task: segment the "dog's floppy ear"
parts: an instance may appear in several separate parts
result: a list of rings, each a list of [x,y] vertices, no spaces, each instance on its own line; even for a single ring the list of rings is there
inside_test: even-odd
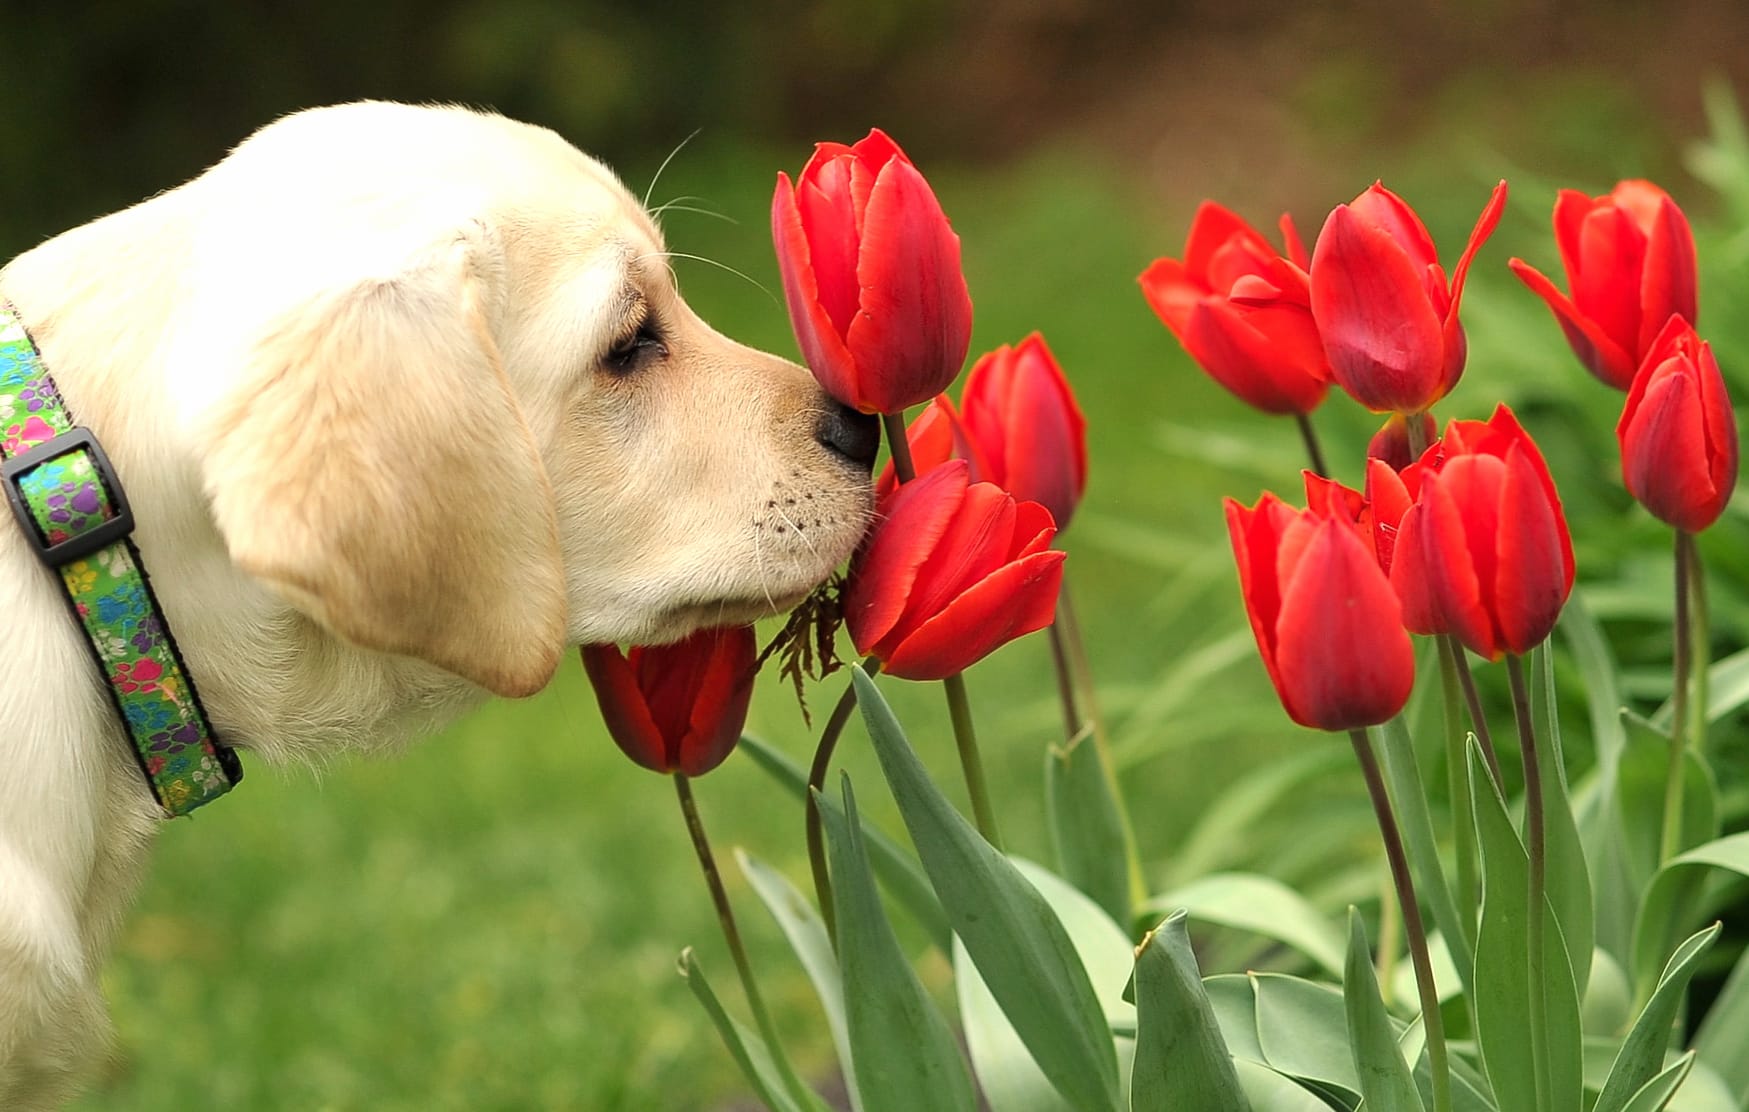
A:
[[[566,632],[565,588],[551,487],[488,330],[483,256],[476,236],[461,234],[400,271],[330,290],[282,318],[254,345],[238,391],[214,413],[203,478],[233,562],[268,583],[325,628],[358,645],[422,658],[501,695],[523,696],[542,688],[556,669]]]

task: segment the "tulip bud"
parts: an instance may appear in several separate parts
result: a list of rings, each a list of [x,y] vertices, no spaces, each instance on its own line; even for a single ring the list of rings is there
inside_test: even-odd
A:
[[[1624,482],[1630,493],[1660,520],[1680,530],[1699,533],[1716,521],[1731,497],[1737,478],[1739,450],[1735,418],[1723,379],[1710,347],[1682,317],[1672,317],[1650,348],[1632,384],[1617,430],[1621,451]]]
[[[1033,502],[1019,502],[991,483],[971,483],[966,461],[954,459],[899,487],[881,504],[881,520],[852,566],[845,598],[845,623],[858,652],[879,658],[885,672],[905,679],[940,679],[959,673],[1006,642],[1048,625],[1054,616],[1065,553],[1049,549],[1055,530],[1047,510]]]
[[[1399,471],[1409,466],[1416,459],[1409,442],[1407,415],[1400,413],[1393,413],[1369,441],[1367,452],[1368,459],[1380,459],[1393,469]],[[1433,442],[1437,436],[1437,426],[1432,414],[1424,412],[1420,416],[1421,444],[1425,446]]]
[[[1554,208],[1554,234],[1572,295],[1563,294],[1548,278],[1516,257],[1508,262],[1515,274],[1549,306],[1574,352],[1597,378],[1619,389],[1628,389],[1638,368],[1671,315],[1680,315],[1693,325],[1697,319],[1697,263],[1692,231],[1684,214],[1663,190],[1646,180],[1622,180],[1610,193],[1594,199],[1575,190],[1561,190]]]
[[[994,482],[1019,501],[1035,501],[1049,510],[1058,531],[1066,527],[1085,489],[1087,472],[1086,423],[1062,370],[1040,334],[1034,332],[1014,348],[1006,344],[978,359],[968,377],[961,408],[963,430],[976,450],[960,453],[973,462],[973,480]]]
[[[876,129],[855,145],[821,143],[794,183],[780,171],[772,208],[773,236],[790,317],[805,361],[830,395],[864,412],[893,413],[926,401],[946,388],[959,373],[969,346],[972,308],[961,267],[960,245],[927,182],[889,136]]]
[[[1500,182],[1490,197],[1447,284],[1431,237],[1412,208],[1377,182],[1350,204],[1338,206],[1327,219],[1314,248],[1310,277],[1310,305],[1335,381],[1362,404],[1377,412],[1417,413],[1427,410],[1454,386],[1462,374],[1468,349],[1458,317],[1464,283],[1474,255],[1496,227],[1506,200],[1506,182]]]
[[[1571,541],[1556,488],[1539,449],[1503,404],[1487,422],[1452,421],[1445,436],[1417,466],[1430,464],[1435,470],[1422,475],[1414,506],[1405,514],[1396,542],[1391,578],[1410,612],[1423,596],[1432,613],[1429,632],[1450,632],[1472,651],[1488,659],[1528,652],[1549,635],[1571,591],[1576,572]]]
[[[616,645],[585,645],[580,653],[611,737],[632,761],[656,772],[699,776],[717,767],[736,746],[746,719],[755,672],[756,642],[752,627],[701,630],[680,641],[666,645],[634,647],[623,657]]]
[[[1301,725],[1328,730],[1350,730],[1383,723],[1403,709],[1414,683],[1414,651],[1401,620],[1398,600],[1368,547],[1343,511],[1346,499],[1332,498],[1329,513],[1294,510],[1269,493],[1252,509],[1226,499],[1226,518],[1247,612],[1265,668],[1289,717]]]
[[[1272,414],[1308,414],[1323,401],[1330,373],[1313,319],[1303,249],[1286,215],[1282,222],[1288,248],[1296,257],[1284,258],[1255,230],[1228,209],[1207,200],[1196,210],[1182,260],[1163,258],[1153,263],[1139,278],[1144,296],[1185,349],[1210,377],[1249,405]]]

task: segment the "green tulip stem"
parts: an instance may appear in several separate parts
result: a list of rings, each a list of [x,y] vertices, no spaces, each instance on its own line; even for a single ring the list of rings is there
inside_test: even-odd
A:
[[[1521,656],[1508,653],[1506,664],[1521,747],[1525,790],[1525,820],[1528,867],[1526,945],[1529,1028],[1537,1108],[1551,1108],[1551,1085],[1549,1055],[1547,1046],[1545,984],[1546,829],[1543,793],[1529,693]]]
[[[1685,753],[1690,743],[1691,717],[1703,720],[1698,732],[1704,738],[1704,701],[1691,707],[1690,694],[1696,670],[1694,617],[1690,605],[1694,594],[1690,580],[1698,562],[1692,534],[1678,528],[1675,533],[1674,562],[1674,604],[1672,713],[1668,743],[1668,761],[1660,853],[1660,861],[1665,863],[1681,851],[1686,770]]]
[[[1459,913],[1459,923],[1466,936],[1459,941],[1467,948],[1473,945],[1476,926],[1474,915],[1480,890],[1476,833],[1471,817],[1472,805],[1467,763],[1467,740],[1458,663],[1451,640],[1443,636],[1435,638],[1439,654],[1443,700],[1446,758],[1456,849],[1456,903]]]
[[[780,1044],[778,1032],[758,989],[746,951],[687,776],[676,772],[672,777],[686,825],[714,904],[721,930],[736,967],[747,1001],[759,1031],[792,1097],[803,1106],[811,1106],[812,1093],[795,1073]]]
[[[1465,649],[1454,634],[1441,634],[1455,663],[1457,677],[1469,709],[1472,726],[1480,744],[1480,748],[1485,761],[1496,782],[1503,783],[1501,767],[1493,744],[1485,710],[1473,677]]]
[[[1060,633],[1078,698],[1081,724],[1076,733],[1069,734],[1071,740],[1082,731],[1089,733],[1116,806],[1123,834],[1132,904],[1139,904],[1147,898],[1147,888],[1126,803],[1118,784],[1116,768],[1076,611],[1072,602],[1069,579],[1066,574],[1059,592],[1055,620],[1051,628],[1053,639]]]
[[[963,675],[957,673],[942,680],[960,760],[976,827],[990,845],[1000,851],[1002,846],[979,752]]]
[[[1697,754],[1704,754],[1707,740],[1709,696],[1708,687],[1710,661],[1709,614],[1705,577],[1698,544],[1692,534],[1688,534],[1687,552],[1689,563],[1688,589],[1690,593],[1691,663],[1694,694],[1691,703],[1695,712],[1690,716],[1689,743]]]
[[[806,842],[811,871],[820,913],[829,937],[836,942],[834,906],[824,838],[822,817],[816,802],[816,794],[823,791],[836,745],[856,705],[855,686],[848,684],[829,717],[815,751],[808,775],[809,789],[805,806]],[[878,674],[880,661],[871,655],[862,661],[862,669],[871,676]]]
[[[1059,611],[1059,618],[1051,623],[1047,628],[1058,689],[1059,699],[1063,713],[1066,747],[1071,747],[1079,743],[1083,732],[1083,723],[1077,703],[1074,677],[1070,663]]]
[[[1329,471],[1314,427],[1308,414],[1300,413],[1295,417],[1311,466],[1311,470],[1320,477],[1329,477]]]
[[[1405,435],[1411,461],[1418,461],[1428,446],[1422,420],[1422,413],[1404,414],[1405,426]]]
[[[1427,939],[1399,826],[1394,816],[1387,788],[1366,729],[1348,731],[1375,813],[1403,921],[1404,931],[1415,973],[1432,1078],[1433,1112],[1452,1112],[1450,1074],[1441,1013]]]
[[[917,477],[909,445],[903,410],[896,412],[882,414],[881,418],[886,435],[897,481],[901,483],[911,481]]]

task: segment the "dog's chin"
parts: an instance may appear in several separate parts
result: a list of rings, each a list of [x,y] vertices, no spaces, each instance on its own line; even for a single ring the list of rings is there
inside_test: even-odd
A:
[[[652,640],[669,641],[678,640],[700,629],[748,625],[763,619],[785,614],[807,597],[811,587],[785,594],[761,595],[757,597],[733,597],[683,605],[667,611],[658,622],[659,637]]]

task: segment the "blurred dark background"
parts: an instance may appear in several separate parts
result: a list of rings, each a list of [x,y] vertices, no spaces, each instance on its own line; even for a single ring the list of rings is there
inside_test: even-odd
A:
[[[1691,132],[1698,123],[1698,76],[1740,76],[1749,64],[1749,6],[1734,0],[1470,0],[1359,0],[1298,6],[1260,0],[1170,0],[1142,5],[1073,0],[887,0],[874,4],[469,0],[212,4],[183,0],[8,1],[0,46],[1,252],[12,254],[41,236],[189,178],[262,123],[301,107],[365,97],[468,102],[548,125],[617,166],[651,165],[696,129],[715,142],[796,145],[822,136],[850,136],[876,121],[901,136],[914,157],[1005,161],[1037,145],[1067,139],[1151,179],[1161,190],[1270,191],[1288,201],[1354,191],[1337,154],[1481,135],[1509,159],[1534,150],[1543,170],[1596,170],[1595,123],[1608,119],[1624,146],[1639,147],[1652,131]],[[1564,149],[1564,133],[1584,141],[1583,149]]]

